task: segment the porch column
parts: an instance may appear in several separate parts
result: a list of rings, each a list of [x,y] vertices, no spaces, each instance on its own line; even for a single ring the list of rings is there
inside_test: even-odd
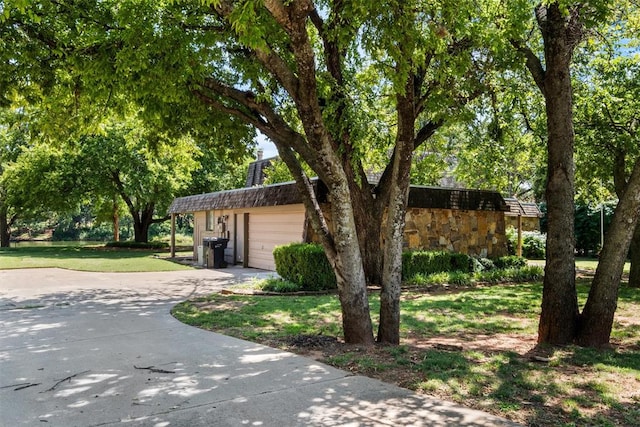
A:
[[[170,254],[171,258],[175,258],[175,238],[176,218],[176,214],[172,212],[171,217],[171,228],[170,249]]]
[[[522,257],[522,215],[518,215],[518,235],[517,240],[518,238],[517,249],[517,256]]]

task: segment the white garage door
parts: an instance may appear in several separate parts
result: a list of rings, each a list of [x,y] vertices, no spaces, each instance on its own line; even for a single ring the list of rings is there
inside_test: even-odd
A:
[[[295,242],[302,242],[304,219],[304,209],[288,212],[262,213],[251,212],[249,215],[249,224],[248,241],[249,245],[248,254],[248,266],[251,267],[275,271],[275,264],[272,252],[276,246]]]

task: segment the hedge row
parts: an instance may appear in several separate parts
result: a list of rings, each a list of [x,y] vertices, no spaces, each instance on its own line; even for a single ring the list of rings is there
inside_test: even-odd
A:
[[[169,247],[169,244],[165,242],[146,242],[124,241],[112,241],[105,244],[106,247],[117,248],[143,249],[152,249],[156,250],[161,249],[165,249]]]
[[[299,286],[301,290],[312,291],[335,289],[337,285],[335,276],[322,247],[317,244],[295,243],[276,247],[274,251],[276,270],[280,277]],[[526,259],[514,256],[507,256],[492,260],[485,258],[476,258],[463,254],[440,251],[405,251],[402,257],[402,280],[408,280],[417,275],[425,276],[436,273],[451,272],[471,273],[511,268],[523,268],[526,264]]]

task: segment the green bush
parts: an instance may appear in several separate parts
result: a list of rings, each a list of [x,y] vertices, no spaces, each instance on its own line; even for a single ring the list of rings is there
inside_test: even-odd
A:
[[[165,242],[146,242],[124,241],[108,242],[104,245],[107,247],[116,248],[142,249],[152,249],[156,250],[161,249],[165,249],[169,247],[169,244]]]
[[[512,268],[498,269],[477,273],[474,276],[474,281],[479,282],[495,283],[510,282],[518,283],[523,282],[528,282],[540,280],[543,276],[543,271],[541,267],[537,266],[526,266],[519,268]]]
[[[508,255],[510,256],[505,256],[498,258],[493,261],[496,268],[500,269],[513,268],[521,268],[526,266],[526,258],[513,255]]]
[[[441,251],[405,251],[402,257],[402,275],[403,279],[411,278],[418,274],[429,274],[443,272],[450,272],[455,271],[468,272],[472,272],[472,260],[468,255]]]
[[[473,257],[470,259],[471,265],[470,272],[478,272],[490,270],[497,268],[494,263],[491,259],[485,258],[479,258]]]
[[[523,234],[523,240],[522,257],[529,259],[544,259],[545,257],[546,235],[538,232],[531,232],[525,231]],[[508,252],[511,255],[516,255],[517,248],[518,244],[517,239],[517,229],[510,227],[506,232]]]
[[[272,278],[265,281],[261,288],[263,291],[268,292],[286,293],[291,292],[297,292],[302,290],[302,287],[298,284],[287,280],[281,279]]]
[[[302,290],[310,291],[314,291],[334,289],[337,287],[335,275],[327,259],[322,247],[317,244],[294,243],[286,245],[280,246],[275,248],[273,253],[276,267],[276,272],[284,279],[297,284],[301,286]]]
[[[429,274],[416,274],[405,282],[406,285],[413,286],[427,286],[447,284],[462,286],[469,286],[479,282],[490,283],[502,283],[507,282],[518,283],[535,281],[540,280],[543,276],[543,271],[541,267],[537,266],[527,266],[520,268],[516,268],[496,269],[472,273],[457,272],[444,272]]]
[[[544,259],[546,252],[545,248],[546,246],[546,236],[539,233],[533,232],[524,232],[523,235],[523,257],[530,259]]]

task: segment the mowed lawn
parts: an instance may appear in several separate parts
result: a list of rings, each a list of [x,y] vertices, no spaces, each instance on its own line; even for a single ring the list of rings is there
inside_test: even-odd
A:
[[[169,253],[155,250],[110,249],[103,246],[50,246],[48,247],[38,247],[6,248],[0,249],[0,269],[37,268],[59,268],[83,271],[108,272],[141,272],[186,270],[192,268],[168,260]]]
[[[496,414],[526,425],[539,426],[640,426],[640,290],[622,286],[610,348],[598,350],[570,346],[535,348],[542,289],[540,282],[403,293],[401,308],[401,345],[365,347],[344,344],[341,339],[340,308],[336,295],[312,296],[273,296],[216,294],[180,304],[173,309],[174,316],[187,324],[305,355],[353,373],[377,378],[424,394]],[[589,288],[588,280],[580,279],[578,288],[580,303],[584,304]],[[377,322],[379,296],[375,292],[371,296],[373,322]]]

